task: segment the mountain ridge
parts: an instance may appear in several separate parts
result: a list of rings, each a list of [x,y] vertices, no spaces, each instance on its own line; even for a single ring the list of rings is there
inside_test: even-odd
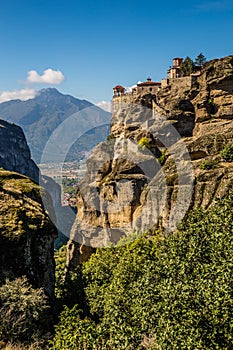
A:
[[[13,100],[6,102],[0,103],[0,118],[7,121],[21,126],[24,132],[32,154],[32,158],[38,163],[39,163],[46,143],[51,135],[61,123],[72,115],[87,108],[91,108],[101,115],[104,124],[110,124],[110,113],[104,111],[87,100],[81,100],[70,95],[63,94],[54,88],[48,88],[44,89],[41,89],[34,98],[25,101],[17,100]],[[108,128],[104,128],[96,138],[94,137],[91,144],[92,147],[105,139],[109,132]],[[85,150],[89,150],[89,139],[84,146]],[[80,158],[78,153],[77,160]],[[79,150],[81,154],[83,149]],[[74,154],[72,158],[76,158]]]

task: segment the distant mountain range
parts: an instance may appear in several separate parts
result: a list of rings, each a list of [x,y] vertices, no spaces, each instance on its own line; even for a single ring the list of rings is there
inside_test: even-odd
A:
[[[26,101],[14,100],[8,102],[0,103],[0,118],[13,123],[20,125],[25,133],[27,141],[31,150],[32,157],[37,163],[41,163],[41,158],[46,144],[49,139],[56,129],[66,120],[71,116],[76,115],[75,121],[69,131],[77,134],[77,138],[70,149],[66,156],[66,161],[71,161],[80,160],[85,152],[90,150],[98,143],[105,140],[109,132],[111,114],[103,110],[91,103],[85,100],[81,100],[69,95],[64,95],[54,88],[48,88],[39,91],[35,98]],[[92,123],[87,123],[87,114],[90,109],[89,118],[92,118]],[[84,123],[91,125],[89,131],[87,126],[83,127]],[[81,131],[83,129],[83,135]]]

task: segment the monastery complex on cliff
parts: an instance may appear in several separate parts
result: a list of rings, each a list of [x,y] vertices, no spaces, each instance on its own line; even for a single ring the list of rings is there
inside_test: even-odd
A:
[[[141,97],[149,94],[155,97],[159,90],[167,88],[170,89],[175,88],[179,88],[184,89],[192,86],[195,81],[197,76],[201,74],[199,69],[194,73],[188,76],[182,77],[181,70],[180,66],[183,61],[183,58],[173,58],[173,66],[169,68],[167,73],[167,77],[160,82],[155,82],[148,78],[146,82],[138,83],[129,93],[122,85],[118,85],[113,88],[114,93],[112,103],[113,101],[113,110],[121,103],[133,103]]]

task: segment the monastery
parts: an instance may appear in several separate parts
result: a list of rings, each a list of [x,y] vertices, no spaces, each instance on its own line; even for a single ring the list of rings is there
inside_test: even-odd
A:
[[[173,65],[169,69],[167,73],[167,77],[160,82],[154,82],[151,78],[147,78],[147,81],[137,84],[137,86],[133,88],[131,92],[126,91],[125,87],[118,85],[113,88],[114,93],[112,103],[113,101],[113,110],[115,110],[120,103],[134,103],[140,100],[140,97],[150,94],[152,96],[156,97],[156,95],[160,89],[169,88],[169,89],[176,88],[181,88],[191,87],[196,80],[196,76],[200,75],[200,67],[197,67],[197,70],[189,76],[182,76],[180,67],[182,62],[183,62],[183,58],[178,57],[173,59]]]

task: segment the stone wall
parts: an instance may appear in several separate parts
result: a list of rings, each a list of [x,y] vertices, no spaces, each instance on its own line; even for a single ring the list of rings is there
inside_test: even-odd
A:
[[[169,79],[163,79],[162,82],[162,88],[170,87],[172,89],[180,89],[178,90],[186,89],[190,89],[196,81],[197,77],[192,75],[184,77]]]

